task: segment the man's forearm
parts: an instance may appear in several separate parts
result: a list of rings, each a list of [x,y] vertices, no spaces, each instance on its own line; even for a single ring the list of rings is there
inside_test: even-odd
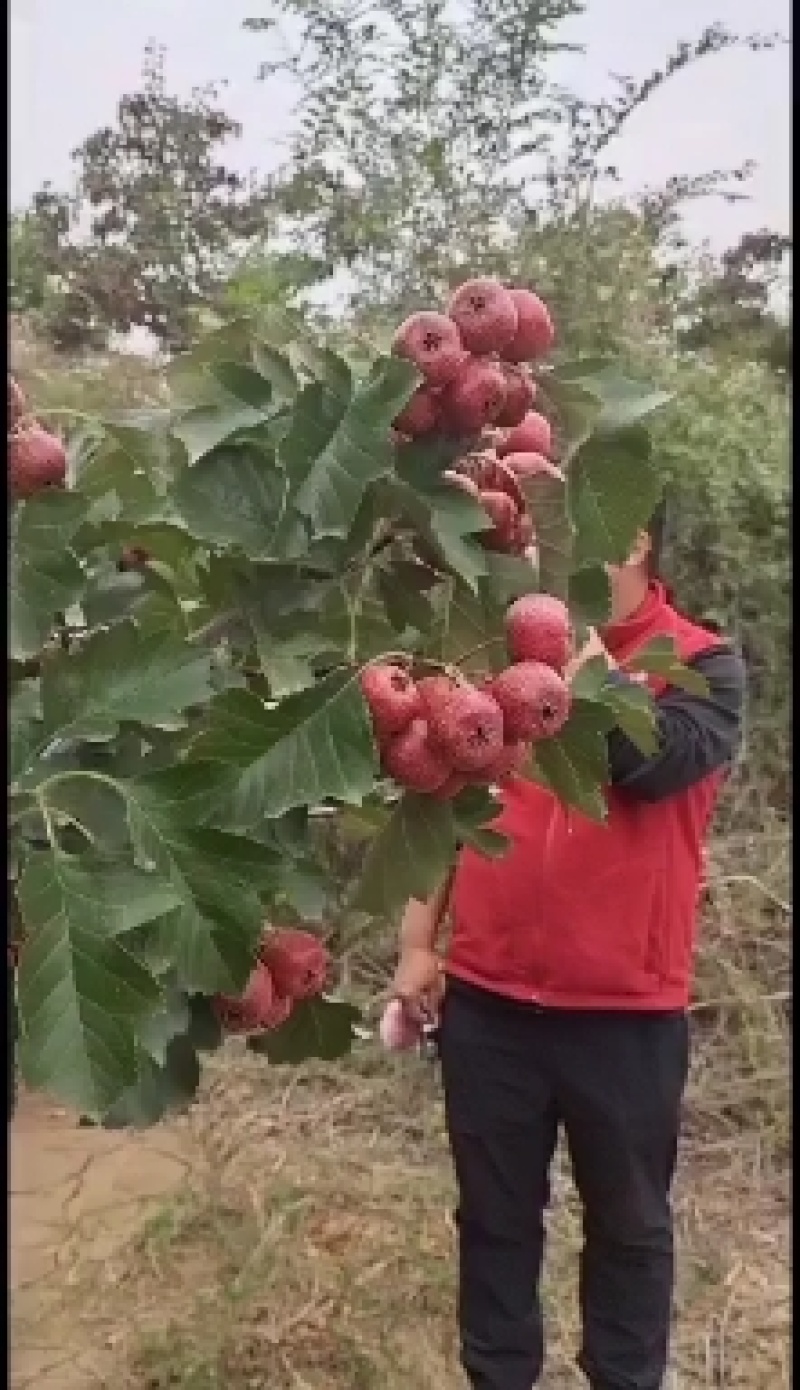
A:
[[[433,896],[425,901],[413,899],[407,904],[401,920],[399,935],[399,949],[401,954],[413,950],[433,950],[436,944],[440,928],[446,914],[453,876],[449,876]]]

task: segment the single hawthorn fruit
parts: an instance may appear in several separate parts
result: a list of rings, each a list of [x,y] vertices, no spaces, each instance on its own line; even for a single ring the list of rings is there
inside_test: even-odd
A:
[[[16,500],[27,499],[46,489],[63,487],[66,480],[67,470],[67,457],[61,441],[55,436],[44,430],[36,422],[16,428],[16,432],[9,436],[7,448],[7,468],[8,486],[11,496]]]
[[[506,392],[505,377],[498,365],[490,362],[471,359],[461,370],[458,375],[442,393],[441,404],[441,415],[449,433],[456,437],[476,434],[486,425],[497,418],[504,405]]]
[[[503,365],[506,384],[506,398],[504,406],[497,418],[497,424],[502,427],[513,427],[519,425],[533,405],[536,395],[536,386],[528,368],[523,365]]]
[[[382,763],[385,771],[401,786],[409,790],[421,793],[433,793],[443,786],[449,775],[450,769],[441,750],[433,745],[429,735],[429,727],[425,718],[418,718],[403,732],[389,740],[382,752]]]
[[[268,968],[272,978],[276,995],[297,1002],[317,996],[324,990],[330,970],[330,954],[322,941],[310,932],[294,929],[271,929],[262,937],[258,953],[260,962]]]
[[[549,456],[552,452],[552,432],[550,424],[544,416],[536,412],[529,411],[521,422],[509,431],[504,440],[498,444],[497,451],[500,457],[506,457],[510,454],[521,453],[534,453]]]
[[[507,362],[516,363],[531,361],[542,357],[551,349],[555,340],[555,331],[551,315],[544,301],[531,291],[524,288],[510,288],[509,293],[517,312],[517,327],[514,335],[500,352]]]
[[[412,439],[433,433],[441,424],[441,408],[439,396],[431,387],[424,385],[416,390],[406,405],[393,422],[395,432]]]
[[[428,384],[434,387],[442,387],[448,384],[458,373],[467,357],[458,327],[451,317],[437,312],[423,311],[411,315],[400,325],[393,339],[392,348],[393,353],[412,362],[424,376]]]
[[[502,712],[494,699],[467,680],[452,680],[446,677],[430,677],[419,681],[420,694],[427,719],[431,743],[441,754],[448,771],[468,774],[482,772],[493,762],[503,744],[503,723]]]
[[[559,732],[569,717],[571,702],[569,687],[559,674],[550,667],[535,661],[525,661],[509,666],[492,680],[492,693],[503,714],[504,737],[507,743],[520,740],[534,741],[552,737]]]
[[[407,670],[394,663],[375,663],[364,668],[360,677],[360,686],[371,715],[377,737],[380,741],[405,730],[420,712],[421,706],[419,694],[416,684]]]
[[[468,280],[456,289],[448,305],[447,311],[458,327],[464,348],[477,355],[500,353],[514,339],[518,325],[518,313],[512,294],[496,279],[482,277]]]
[[[548,666],[562,674],[572,653],[572,627],[567,607],[560,599],[546,594],[530,594],[517,599],[506,612],[505,622],[507,646],[512,662],[535,661]]]

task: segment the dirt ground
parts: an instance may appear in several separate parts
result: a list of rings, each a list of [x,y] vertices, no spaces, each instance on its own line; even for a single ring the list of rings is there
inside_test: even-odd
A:
[[[76,1126],[75,1118],[24,1096],[11,1130],[12,1390],[346,1390],[460,1390],[454,1334],[452,1181],[443,1140],[439,1094],[433,1073],[421,1064],[380,1058],[368,1049],[347,1065],[272,1071],[232,1046],[214,1061],[202,1099],[191,1116],[139,1135],[106,1134]],[[681,1261],[674,1356],[680,1390],[788,1390],[790,1357],[789,1184],[786,1164],[773,1161],[760,1131],[698,1139],[690,1112],[676,1201]],[[544,1294],[549,1328],[548,1375],[542,1390],[577,1390],[575,1272],[580,1222],[564,1166],[556,1179]]]

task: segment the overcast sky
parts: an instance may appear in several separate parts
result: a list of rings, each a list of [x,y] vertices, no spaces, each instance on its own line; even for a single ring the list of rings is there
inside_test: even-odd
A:
[[[273,81],[269,87],[254,80],[259,61],[268,55],[269,36],[242,31],[242,17],[266,12],[258,0],[10,0],[10,202],[16,208],[46,179],[65,187],[70,177],[70,152],[90,132],[113,121],[118,95],[137,86],[144,45],[151,36],[167,46],[169,86],[181,92],[208,80],[228,78],[225,106],[244,124],[243,136],[235,151],[236,166],[266,170],[281,161],[281,143],[290,128],[291,89]],[[632,119],[613,154],[628,189],[664,180],[674,173],[697,173],[754,159],[759,167],[751,186],[751,202],[743,207],[706,204],[693,210],[687,225],[694,239],[709,237],[717,246],[731,243],[743,230],[762,226],[790,230],[791,57],[787,47],[768,53],[731,52],[711,57],[674,79]],[[576,24],[575,37],[586,45],[586,56],[566,59],[557,75],[588,95],[602,94],[608,71],[645,75],[680,38],[689,38],[717,19],[740,32],[790,31],[791,0],[588,0],[588,13]]]

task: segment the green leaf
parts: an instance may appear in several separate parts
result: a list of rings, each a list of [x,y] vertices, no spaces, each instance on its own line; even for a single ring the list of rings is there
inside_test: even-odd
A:
[[[227,405],[218,404],[204,405],[185,411],[172,425],[172,431],[185,447],[190,465],[196,464],[199,460],[242,431],[256,427],[266,419],[264,410],[233,401]]]
[[[244,363],[223,359],[209,364],[209,372],[229,394],[239,401],[259,412],[265,411],[271,404],[273,393],[272,384],[255,368]]]
[[[563,483],[547,476],[538,476],[525,481],[522,487],[535,527],[536,537],[538,586],[542,591],[567,600],[570,576],[573,568],[573,528],[569,512],[567,492]]]
[[[329,348],[319,343],[308,329],[306,321],[298,312],[272,306],[257,318],[256,331],[259,342],[274,348],[282,349],[297,371],[321,384],[328,393],[343,401],[349,400],[352,391],[352,377],[350,369],[344,359]]]
[[[394,456],[389,437],[391,423],[408,398],[419,374],[409,363],[391,357],[377,359],[367,379],[357,387],[333,437],[315,461],[295,499],[297,507],[311,522],[315,535],[344,538],[348,535],[367,488],[374,481],[391,470]]]
[[[189,1039],[185,1035],[179,1034],[169,1039],[164,1051],[163,1061],[159,1062],[144,1048],[140,1049],[137,1059],[137,1080],[102,1117],[102,1127],[111,1130],[126,1128],[146,1128],[155,1125],[169,1112],[185,1110],[195,1098],[201,1079],[199,1059]]]
[[[64,612],[80,600],[84,583],[84,573],[69,545],[84,518],[85,502],[73,493],[46,492],[19,505],[12,511],[10,519],[9,609],[9,656],[17,660],[25,660],[38,654],[53,629],[56,614]]]
[[[673,640],[670,636],[658,636],[653,638],[631,656],[623,665],[627,669],[661,677],[670,685],[684,690],[701,698],[709,696],[709,684],[702,674],[688,667],[681,662]]]
[[[568,506],[575,529],[575,564],[580,567],[599,563],[623,564],[628,557],[640,531],[647,527],[661,494],[661,480],[650,462],[650,439],[643,429],[635,427],[611,438],[593,437],[583,448],[574,462],[567,483]]]
[[[573,572],[569,577],[567,602],[571,614],[579,621],[592,626],[602,625],[609,620],[611,609],[611,584],[607,573],[603,565],[587,565]]]
[[[248,1048],[255,1053],[266,1056],[272,1064],[296,1064],[312,1059],[337,1060],[350,1052],[356,1035],[354,1029],[361,1017],[360,1009],[348,1003],[324,997],[320,997],[298,1003],[286,1023],[273,1031],[248,1037]]]
[[[272,710],[250,692],[230,691],[218,698],[210,709],[207,730],[196,740],[195,755],[222,761],[237,770],[236,786],[226,807],[234,825],[246,831],[295,807],[315,805],[329,799],[356,804],[373,789],[376,773],[376,753],[368,714],[357,679],[349,673],[334,672],[311,689],[291,696]]]
[[[253,361],[258,374],[269,383],[272,389],[272,397],[276,404],[283,405],[294,401],[300,388],[300,384],[289,359],[282,353],[262,341],[255,341],[253,345]]]
[[[152,864],[173,890],[176,908],[157,928],[161,948],[173,963],[180,988],[193,992],[235,991],[244,985],[252,965],[265,914],[261,898],[273,893],[279,862],[278,856],[263,844],[207,826],[206,822],[223,799],[226,783],[219,770],[192,763],[150,774],[125,785],[132,840],[141,863]]]
[[[75,653],[58,655],[47,664],[42,676],[41,693],[44,732],[49,738],[74,739],[102,739],[112,737],[124,721],[171,729],[183,727],[185,710],[208,703],[214,693],[210,677],[210,657],[178,641],[168,633],[143,633],[130,621],[93,633]]]
[[[275,536],[281,521],[287,483],[271,451],[245,441],[219,448],[182,473],[174,493],[175,503],[186,525],[195,537],[217,547],[236,547],[253,559],[269,559],[274,553]]]
[[[590,436],[601,414],[602,404],[599,396],[589,381],[583,382],[565,377],[558,370],[551,374],[543,374],[540,380],[540,393],[548,414],[554,417],[560,439],[559,462],[565,468],[577,450]]]
[[[43,852],[32,854],[18,887],[19,902],[28,937],[17,976],[20,1019],[20,1067],[27,1083],[95,1116],[104,1113],[137,1078],[136,1028],[159,1004],[160,992],[157,982],[118,937],[147,919],[160,916],[174,905],[174,895],[166,884],[154,882],[148,874],[84,857],[79,861]]]
[[[659,746],[656,730],[656,716],[652,694],[645,688],[616,682],[608,682],[602,691],[602,700],[613,713],[616,725],[646,758],[658,754]]]
[[[652,388],[628,377],[620,371],[618,366],[608,365],[583,382],[602,399],[602,409],[594,427],[596,434],[613,434],[637,424],[655,411],[662,408],[674,399],[674,393]]]
[[[391,816],[374,838],[368,851],[362,874],[351,901],[351,907],[377,917],[387,919],[400,910],[413,898],[424,900],[432,894],[445,879],[456,858],[456,834],[452,810],[448,803],[437,801],[429,796],[407,793],[397,803]]]
[[[536,743],[534,748],[535,772],[566,807],[574,807],[593,820],[606,821],[607,809],[603,790],[610,781],[606,736],[613,725],[613,714],[598,703],[575,699],[569,721],[556,737]]]

